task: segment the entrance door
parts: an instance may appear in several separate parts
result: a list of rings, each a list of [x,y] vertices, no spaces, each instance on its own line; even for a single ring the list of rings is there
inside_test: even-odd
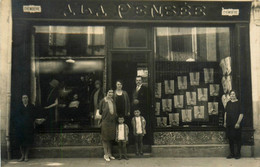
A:
[[[133,95],[135,88],[136,90],[136,86],[135,79],[136,81],[136,76],[142,76],[143,80],[143,84],[147,89],[147,102],[148,100],[147,107],[147,111],[145,112],[149,113],[149,114],[145,116],[146,122],[147,122],[146,127],[147,134],[145,135],[143,140],[145,145],[150,145],[152,141],[151,128],[151,121],[150,108],[151,104],[149,102],[149,98],[150,98],[149,94],[148,75],[149,71],[148,64],[148,58],[147,53],[138,53],[134,52],[136,53],[116,53],[112,54],[112,75],[111,73],[112,79],[112,86],[115,90],[116,88],[116,81],[120,79],[123,83],[123,87],[122,89],[126,91],[128,93],[131,105],[131,113],[130,117],[126,117],[126,122],[128,125],[130,130],[129,135],[129,142],[130,144],[134,144],[134,138],[132,129],[131,120],[134,116],[133,111]]]

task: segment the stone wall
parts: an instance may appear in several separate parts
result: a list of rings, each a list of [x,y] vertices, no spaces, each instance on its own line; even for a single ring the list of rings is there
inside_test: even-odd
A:
[[[1,80],[0,89],[0,105],[1,123],[0,128],[1,126],[1,155],[2,159],[7,159],[7,147],[6,136],[9,123],[10,103],[10,98],[11,94],[10,90],[11,84],[11,57],[12,27],[11,6],[11,0],[0,0],[0,54],[0,82]]]
[[[254,137],[255,146],[254,147],[254,156],[260,157],[260,25],[255,25],[253,19],[252,14],[251,13],[250,33],[250,41],[251,61],[252,89],[253,109],[253,119],[255,132]]]

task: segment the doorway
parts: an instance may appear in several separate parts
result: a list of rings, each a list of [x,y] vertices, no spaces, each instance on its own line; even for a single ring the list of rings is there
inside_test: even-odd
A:
[[[129,143],[130,145],[134,145],[134,139],[131,121],[134,115],[133,112],[133,108],[132,104],[133,100],[133,94],[136,87],[136,82],[135,84],[136,76],[142,76],[143,84],[145,87],[149,88],[149,73],[148,58],[147,53],[138,53],[134,52],[136,53],[113,53],[112,56],[112,70],[111,79],[112,83],[111,84],[113,89],[115,90],[116,88],[116,81],[120,79],[123,83],[123,87],[122,89],[126,91],[128,93],[130,101],[131,109],[130,108],[131,113],[130,116],[125,118],[126,122],[129,127],[130,132],[129,133]],[[144,136],[143,141],[145,146],[144,148],[146,152],[150,152],[150,146],[152,142],[151,119],[151,112],[149,111],[150,115],[146,116],[146,128],[147,134]],[[147,110],[151,111],[150,108],[151,104],[147,102]],[[151,97],[147,96],[147,99]],[[148,94],[149,94],[149,89],[148,90]]]

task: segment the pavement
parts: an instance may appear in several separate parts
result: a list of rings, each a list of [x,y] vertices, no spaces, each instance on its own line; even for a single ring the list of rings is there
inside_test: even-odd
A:
[[[2,164],[2,166],[7,167],[260,167],[260,158],[242,158],[238,160],[234,159],[227,159],[223,157],[212,157],[208,158],[204,157],[194,158],[160,158],[156,157],[142,158],[134,158],[134,157],[127,160],[112,160],[109,162],[105,162],[105,160],[101,158],[51,158],[35,159],[31,159],[27,162],[17,162],[17,160],[12,160],[6,163]]]

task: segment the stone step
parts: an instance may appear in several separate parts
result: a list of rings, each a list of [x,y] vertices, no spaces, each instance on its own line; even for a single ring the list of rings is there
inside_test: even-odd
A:
[[[152,145],[151,147],[152,151],[151,153],[153,157],[226,157],[229,153],[229,145],[227,144],[206,144],[202,145]],[[241,151],[241,156],[246,157],[252,157],[253,155],[252,151],[253,147],[251,146],[242,146]]]

